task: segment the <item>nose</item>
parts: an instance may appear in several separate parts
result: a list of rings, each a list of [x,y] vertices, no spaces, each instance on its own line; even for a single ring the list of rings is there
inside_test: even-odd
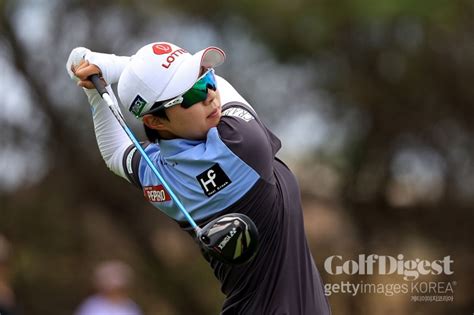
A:
[[[207,93],[207,97],[205,101],[203,102],[205,106],[206,105],[210,105],[216,96],[216,91],[215,91],[212,89],[208,88]]]

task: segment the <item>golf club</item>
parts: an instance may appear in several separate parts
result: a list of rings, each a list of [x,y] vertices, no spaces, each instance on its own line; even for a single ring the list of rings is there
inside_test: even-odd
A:
[[[194,230],[199,245],[203,251],[218,260],[228,264],[241,264],[250,261],[255,255],[257,251],[259,243],[258,230],[254,223],[248,216],[238,213],[233,213],[221,216],[206,224],[202,229],[199,227],[168,184],[161,175],[140,144],[126,123],[124,118],[118,106],[109,95],[107,91],[105,82],[101,80],[98,74],[94,74],[89,77],[98,92],[106,103],[112,113],[148,165],[163,185],[177,206]]]

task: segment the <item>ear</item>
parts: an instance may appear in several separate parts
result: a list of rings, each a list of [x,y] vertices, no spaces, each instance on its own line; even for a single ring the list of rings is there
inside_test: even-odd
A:
[[[148,114],[143,116],[142,120],[145,125],[150,128],[159,131],[169,131],[167,120],[150,114]]]

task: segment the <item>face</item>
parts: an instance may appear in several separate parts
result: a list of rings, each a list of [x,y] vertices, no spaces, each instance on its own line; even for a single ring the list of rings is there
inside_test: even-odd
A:
[[[216,127],[220,120],[221,116],[221,102],[218,90],[214,91],[208,88],[208,94],[206,100],[195,104],[188,108],[184,108],[179,105],[173,106],[165,110],[169,120],[150,115],[145,115],[142,120],[149,127],[158,130],[164,139],[168,139],[179,138],[195,140],[204,140],[210,128]]]

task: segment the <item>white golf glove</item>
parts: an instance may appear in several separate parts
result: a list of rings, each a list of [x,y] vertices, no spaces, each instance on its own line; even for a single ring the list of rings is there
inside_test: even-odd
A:
[[[93,52],[87,48],[81,47],[77,47],[72,50],[69,57],[67,64],[66,63],[67,70],[71,78],[75,77],[71,70],[71,65],[77,66],[82,60],[87,60],[90,64],[94,64],[101,70],[102,76],[107,83],[108,84],[113,84],[117,83],[123,70],[128,63],[131,57],[123,56],[117,56],[113,54],[109,54]]]
[[[111,97],[116,101],[115,95],[110,87],[110,84],[117,83],[120,76],[123,70],[130,60],[130,57],[122,57],[111,54],[97,53],[90,50],[84,47],[76,47],[71,51],[66,65],[67,71],[71,79],[78,83],[79,80],[72,71],[72,66],[78,66],[81,62],[85,60],[92,64],[96,65],[101,71],[103,79],[107,82],[108,86],[106,87]],[[94,89],[89,89],[83,88],[84,91],[93,110],[100,104],[104,102],[103,101],[98,92]]]

